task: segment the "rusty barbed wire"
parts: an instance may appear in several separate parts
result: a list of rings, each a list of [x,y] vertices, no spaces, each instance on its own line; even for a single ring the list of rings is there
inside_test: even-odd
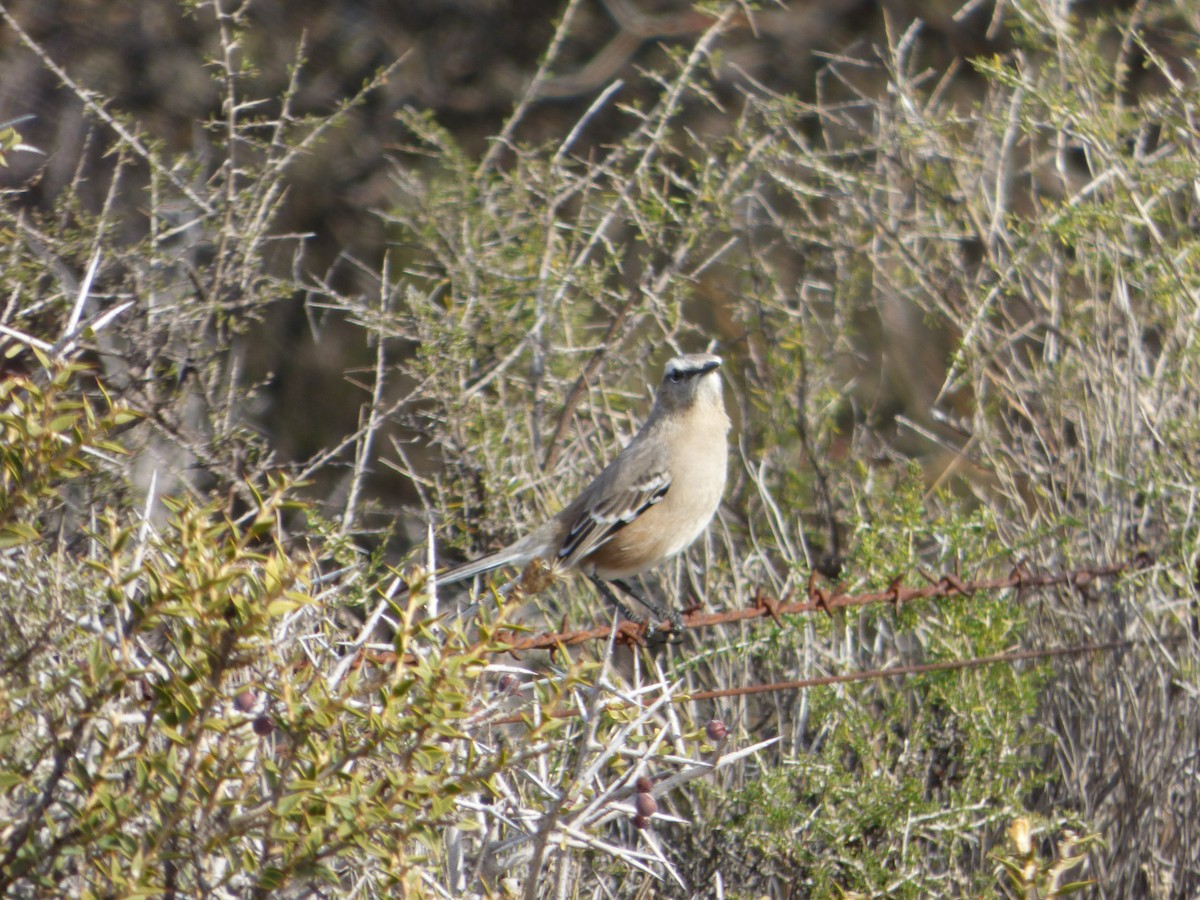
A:
[[[885,590],[847,594],[817,586],[815,574],[810,577],[805,599],[793,601],[771,599],[760,588],[755,594],[752,606],[709,613],[693,609],[683,616],[684,627],[688,630],[768,617],[781,624],[781,616],[820,612],[830,614],[837,609],[887,602],[897,608],[908,602],[1002,590],[1032,590],[1068,586],[1086,592],[1094,580],[1114,578],[1126,572],[1145,569],[1155,562],[1149,554],[1142,553],[1127,561],[1051,573],[1032,573],[1022,564],[1017,564],[1005,578],[965,580],[953,573],[935,577],[920,568],[918,572],[928,584],[909,588],[898,576]],[[509,631],[499,630],[492,635],[493,646],[485,648],[488,653],[519,653],[540,650],[558,651],[587,642],[612,639],[623,645],[640,645],[659,636],[669,637],[673,625],[667,621],[650,630],[645,623],[626,621],[584,629],[567,630],[565,620],[561,630],[520,637]],[[398,659],[393,651],[359,650],[354,668],[368,661],[377,665],[394,665]],[[1050,652],[1062,655],[1072,651],[1021,651],[1031,653]]]
[[[1053,648],[1011,651],[966,659],[902,665],[853,672],[703,691],[681,692],[671,697],[669,702],[676,703],[727,699],[758,694],[902,677],[938,672],[964,670],[1000,664],[1010,665],[1019,662],[1033,662],[1148,646],[1151,640],[1122,639],[1112,641]],[[542,709],[539,714],[547,718],[564,719],[582,715],[578,709]],[[607,710],[614,711],[637,708],[633,702],[615,700],[605,706]],[[521,713],[490,720],[495,725],[516,724],[523,720]],[[1172,637],[1156,637],[1155,644],[1174,645],[1187,639],[1186,634]]]
[[[886,602],[897,607],[912,601],[1006,590],[1039,590],[1054,587],[1068,587],[1087,592],[1094,581],[1148,568],[1155,559],[1144,552],[1127,561],[1058,572],[1033,573],[1020,563],[1004,578],[964,580],[955,573],[934,577],[921,568],[917,571],[928,584],[909,588],[898,577],[884,590],[849,595],[818,587],[814,576],[810,577],[805,599],[789,602],[774,600],[758,590],[750,607],[706,614],[693,609],[684,616],[685,629],[698,628],[769,617],[778,622],[781,616],[820,612],[832,615],[832,610]],[[1127,639],[1051,648],[1014,650],[967,659],[905,664],[860,671],[676,694],[670,701],[676,703],[712,700],[924,674],[1037,661],[1132,649],[1152,644],[1150,639]],[[644,624],[627,621],[608,626],[545,633],[505,642],[506,632],[497,631],[492,637],[496,645],[485,648],[488,653],[517,653],[542,649],[554,652],[592,640],[614,640],[632,645],[645,643],[649,632]],[[361,650],[354,666],[367,662],[384,666],[397,663],[396,653]],[[542,710],[541,715],[565,719],[580,714],[576,709]],[[1154,644],[1171,645],[1188,639],[1188,635],[1153,637]],[[495,725],[522,721],[520,713],[489,720]],[[656,629],[668,634],[670,622]]]
[[[1034,574],[1021,564],[1015,566],[1007,577],[964,581],[958,575],[950,574],[934,577],[922,570],[917,571],[929,583],[919,587],[907,587],[898,576],[885,590],[851,594],[838,593],[836,586],[831,590],[818,586],[814,576],[810,577],[806,599],[794,601],[776,600],[757,590],[752,606],[709,613],[692,610],[683,615],[685,629],[703,628],[766,617],[780,623],[780,616],[820,612],[831,614],[833,610],[885,602],[897,607],[913,601],[1012,589],[1018,590],[1068,586],[1083,590],[1094,580],[1112,578],[1131,570],[1140,570],[1152,564],[1153,559],[1146,554],[1141,554],[1132,560],[1062,572]],[[504,640],[509,633],[499,631],[496,636],[505,646],[497,652],[520,652],[564,648],[595,640],[606,640],[613,636],[614,627],[606,625],[588,629],[560,631]],[[617,622],[615,639],[620,643],[641,643],[660,634],[667,637],[673,628],[669,621],[649,630],[643,622]]]
[[[963,670],[999,664],[1008,664],[1084,655],[1115,650],[1131,649],[1146,643],[1138,640],[1125,639],[1096,643],[1053,648],[1010,651],[965,659],[902,665],[839,674],[721,689],[717,689],[681,694],[679,699],[693,701],[720,699],[786,690],[793,690],[881,679],[889,677],[904,677],[935,672]],[[1182,637],[1161,639],[1161,643],[1173,643],[1184,638]]]

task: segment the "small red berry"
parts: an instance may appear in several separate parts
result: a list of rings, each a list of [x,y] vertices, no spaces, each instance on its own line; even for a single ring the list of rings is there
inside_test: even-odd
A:
[[[650,793],[637,793],[635,801],[635,807],[639,817],[650,818],[658,809],[656,800]]]
[[[728,734],[728,727],[719,719],[713,719],[706,725],[706,734],[709,740],[716,742],[724,739]]]

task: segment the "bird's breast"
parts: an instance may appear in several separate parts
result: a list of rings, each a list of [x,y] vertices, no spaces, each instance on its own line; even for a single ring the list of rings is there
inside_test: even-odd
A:
[[[683,551],[693,543],[709,524],[721,500],[725,486],[727,463],[727,438],[724,428],[682,429],[677,439],[687,442],[674,444],[668,457],[668,467],[671,476],[670,487],[663,499],[647,509],[627,526],[621,529],[591,556],[587,563],[597,576],[607,579],[632,577]]]

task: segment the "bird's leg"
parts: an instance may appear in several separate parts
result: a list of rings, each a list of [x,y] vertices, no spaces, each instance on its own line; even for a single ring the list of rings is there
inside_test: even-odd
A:
[[[612,583],[628,596],[634,599],[649,611],[658,622],[669,621],[672,626],[672,633],[680,639],[684,629],[682,615],[676,610],[665,608],[656,602],[648,598],[628,582],[621,579],[613,579]]]
[[[640,623],[642,619],[634,615],[628,608],[613,592],[609,587],[607,582],[595,575],[589,576],[599,592],[609,602],[627,619],[631,621]]]

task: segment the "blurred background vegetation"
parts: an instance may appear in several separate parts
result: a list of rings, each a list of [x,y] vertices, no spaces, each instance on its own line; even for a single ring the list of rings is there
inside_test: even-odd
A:
[[[1196,13],[1188,4],[1050,2],[704,4],[619,0],[555,3],[55,2],[0,2],[0,893],[35,895],[952,896],[1192,897],[1200,887],[1194,452],[1200,396]],[[501,626],[603,625],[610,616],[587,585],[557,581],[530,605],[485,603],[479,623],[436,625],[429,617],[469,598],[429,595],[422,567],[493,549],[564,504],[637,428],[666,358],[710,346],[723,355],[735,428],[726,501],[706,540],[645,586],[681,606],[733,611],[767,599],[1135,563],[1119,579],[1080,576],[1061,589],[992,591],[699,628],[652,654],[589,645],[554,654],[503,655]],[[1108,651],[693,702],[692,692],[1104,643]]]

